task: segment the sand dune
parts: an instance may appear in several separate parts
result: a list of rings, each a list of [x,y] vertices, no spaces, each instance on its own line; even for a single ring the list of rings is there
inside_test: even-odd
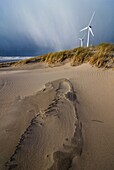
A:
[[[35,64],[35,69],[31,69],[27,68],[23,70],[11,71],[1,71],[0,74],[0,170],[8,169],[23,170],[68,170],[66,169],[73,170],[79,169],[84,170],[105,170],[114,170],[114,122],[114,113],[113,115],[114,107],[114,74],[112,70],[105,70],[92,67],[90,65],[86,64],[76,67],[71,67],[67,64],[63,66],[54,68],[47,68],[47,67],[36,69],[37,67]]]

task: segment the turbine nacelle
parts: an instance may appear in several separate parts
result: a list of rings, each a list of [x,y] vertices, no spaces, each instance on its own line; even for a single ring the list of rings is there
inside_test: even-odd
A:
[[[79,40],[84,41],[84,39],[80,38],[79,39]]]

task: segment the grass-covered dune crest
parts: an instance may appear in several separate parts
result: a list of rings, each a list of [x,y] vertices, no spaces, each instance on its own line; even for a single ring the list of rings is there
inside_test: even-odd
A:
[[[100,67],[107,68],[114,68],[114,44],[104,43],[102,43],[96,46],[85,47],[81,47],[75,48],[71,50],[66,50],[58,52],[51,52],[42,56],[38,56],[33,58],[28,59],[19,61],[15,63],[11,63],[11,66],[18,66],[27,64],[31,63],[42,62],[48,63],[49,66],[59,64],[57,63],[64,64],[65,60],[67,60],[69,61],[71,66],[75,66],[79,65],[83,63],[87,63],[87,62],[91,64],[92,65],[96,66],[100,68]]]

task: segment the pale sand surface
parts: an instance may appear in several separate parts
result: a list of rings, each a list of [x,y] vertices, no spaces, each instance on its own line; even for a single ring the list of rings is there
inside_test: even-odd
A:
[[[68,170],[66,169],[74,170],[78,169],[85,170],[114,170],[114,72],[111,70],[105,70],[91,67],[90,65],[86,64],[76,67],[71,67],[67,64],[60,67],[48,68],[44,66],[37,69],[37,65],[35,65],[35,69],[29,67],[23,70],[11,71],[0,71],[0,170],[8,169],[29,170],[47,170],[45,169],[54,170]]]

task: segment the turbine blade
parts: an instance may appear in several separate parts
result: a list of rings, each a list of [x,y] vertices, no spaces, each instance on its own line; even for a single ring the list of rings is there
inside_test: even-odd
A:
[[[95,12],[94,12],[89,22],[88,26],[90,26],[91,23],[95,14]]]
[[[86,27],[81,30],[79,31],[81,32],[89,28],[87,27]]]
[[[94,38],[94,34],[91,28],[89,28],[89,30],[91,33]]]

